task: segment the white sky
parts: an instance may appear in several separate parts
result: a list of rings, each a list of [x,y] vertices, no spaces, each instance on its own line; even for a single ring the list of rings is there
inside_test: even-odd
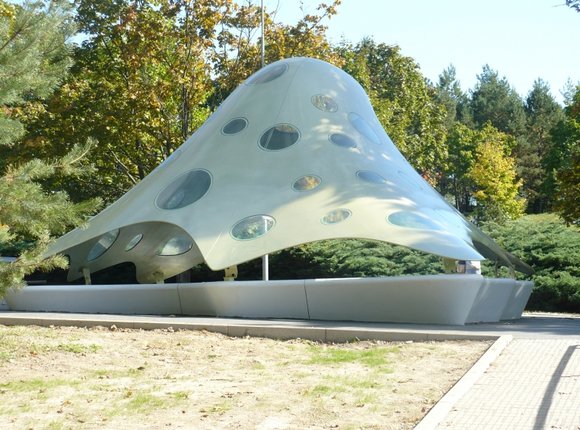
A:
[[[440,73],[451,63],[455,66],[458,78],[464,90],[473,88],[484,64],[488,64],[502,76],[506,77],[519,94],[525,97],[531,89],[535,79],[541,78],[549,83],[553,94],[558,101],[562,101],[561,90],[569,78],[575,83],[580,82],[580,14],[565,6],[563,0],[343,0],[336,16],[326,23],[329,28],[328,34],[332,42],[339,42],[342,37],[356,43],[366,36],[371,36],[378,43],[396,44],[400,46],[403,54],[414,58],[426,78],[436,82]],[[264,0],[265,8],[271,10],[278,6],[277,20],[290,24],[295,23],[302,15],[300,7],[307,13],[314,13],[320,0]],[[259,0],[253,0],[259,6]]]

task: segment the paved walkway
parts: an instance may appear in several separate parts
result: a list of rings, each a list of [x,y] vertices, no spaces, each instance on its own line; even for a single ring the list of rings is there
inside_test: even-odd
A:
[[[355,339],[408,340],[499,339],[473,367],[428,414],[416,430],[532,430],[580,430],[580,317],[528,315],[518,321],[461,326],[445,326],[287,320],[262,320],[211,318],[105,315],[13,312],[0,310],[0,324],[12,325],[17,324],[94,326],[98,325],[148,329],[168,327],[188,329],[203,329],[233,336],[249,335],[282,338],[298,337],[307,339],[327,341],[343,341]]]
[[[486,430],[549,429],[580,430],[580,333],[577,339],[514,339],[469,390],[455,405],[450,412],[437,428],[459,430],[471,429]]]

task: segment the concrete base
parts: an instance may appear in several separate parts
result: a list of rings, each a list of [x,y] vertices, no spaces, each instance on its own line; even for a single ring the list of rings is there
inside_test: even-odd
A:
[[[455,274],[377,278],[365,278],[265,281],[244,281],[174,284],[32,286],[7,294],[6,301],[11,310],[24,311],[129,314],[181,315],[253,318],[279,318],[346,321],[424,323],[461,325],[476,322],[496,322],[502,319],[515,319],[520,317],[533,287],[533,282],[484,278],[479,275],[463,275]]]

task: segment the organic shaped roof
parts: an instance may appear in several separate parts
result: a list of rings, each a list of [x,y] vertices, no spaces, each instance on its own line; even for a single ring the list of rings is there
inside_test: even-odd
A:
[[[293,58],[276,62],[255,73],[234,91],[211,117],[173,154],[124,196],[89,221],[88,227],[74,230],[57,240],[47,254],[66,253],[70,259],[69,279],[81,278],[83,267],[93,272],[123,262],[135,263],[139,282],[148,282],[170,277],[204,261],[216,271],[278,250],[313,241],[335,238],[362,238],[389,242],[457,260],[481,260],[487,258],[528,273],[529,267],[500,248],[445,201],[407,162],[382,128],[362,87],[347,73],[323,61],[306,58]]]

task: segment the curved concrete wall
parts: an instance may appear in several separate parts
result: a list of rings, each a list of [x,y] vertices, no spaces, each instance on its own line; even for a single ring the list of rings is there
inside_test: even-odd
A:
[[[271,281],[244,281],[180,284],[31,286],[8,294],[6,300],[10,309],[24,311],[50,311],[92,313],[181,315],[256,318],[284,318],[299,319],[448,324],[459,325],[474,322],[492,322],[520,317],[531,292],[533,282],[483,278],[479,275],[430,275],[381,278],[359,278]]]

